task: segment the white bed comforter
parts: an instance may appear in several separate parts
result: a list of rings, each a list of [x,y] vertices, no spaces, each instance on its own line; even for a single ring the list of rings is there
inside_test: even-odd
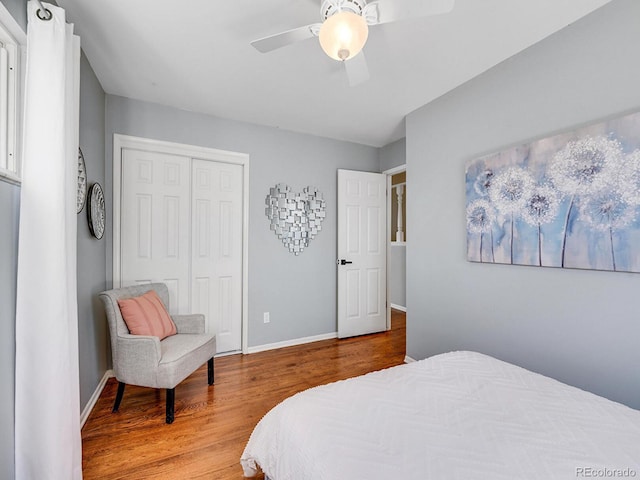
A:
[[[271,480],[419,480],[486,480],[612,478],[640,478],[640,412],[603,398],[484,355],[472,352],[454,352],[311,389],[293,396],[273,408],[256,426],[241,458],[245,476],[255,476],[258,464]]]

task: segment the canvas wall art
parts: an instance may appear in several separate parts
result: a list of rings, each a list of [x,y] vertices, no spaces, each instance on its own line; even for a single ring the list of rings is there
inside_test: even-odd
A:
[[[468,162],[466,170],[466,197],[467,259],[474,262],[511,264],[634,272],[640,272],[640,112],[508,149]]]

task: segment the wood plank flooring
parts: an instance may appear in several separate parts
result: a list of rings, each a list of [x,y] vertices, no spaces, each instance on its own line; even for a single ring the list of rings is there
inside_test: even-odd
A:
[[[116,379],[110,379],[82,431],[83,447],[83,475],[85,480],[134,479],[190,480],[198,479],[233,480],[243,479],[239,458],[255,425],[268,410],[289,396],[311,387],[363,374],[403,363],[405,355],[405,314],[394,310],[392,314],[392,331],[341,340],[329,340],[248,355],[233,355],[215,359],[215,385],[208,388],[206,364],[176,387],[175,422],[171,425],[165,425],[165,391],[127,385],[119,412],[111,414],[117,388]]]

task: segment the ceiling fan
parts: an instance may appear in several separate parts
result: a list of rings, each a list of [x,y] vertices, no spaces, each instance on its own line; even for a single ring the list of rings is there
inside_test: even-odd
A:
[[[321,47],[329,57],[344,63],[350,86],[355,86],[369,79],[368,67],[362,50],[368,38],[368,27],[407,19],[447,13],[453,9],[456,0],[322,0],[320,11],[322,22],[308,25],[265,37],[251,42],[252,46],[262,53],[270,52],[293,43],[318,36]]]

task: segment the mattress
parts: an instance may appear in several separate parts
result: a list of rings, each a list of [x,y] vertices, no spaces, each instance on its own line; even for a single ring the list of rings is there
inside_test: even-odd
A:
[[[313,388],[286,399],[265,415],[254,429],[240,460],[246,477],[253,477],[261,469],[270,480],[375,480],[379,479],[464,480],[614,478],[640,478],[640,412],[625,406],[482,354],[471,352],[451,352],[424,360]]]

